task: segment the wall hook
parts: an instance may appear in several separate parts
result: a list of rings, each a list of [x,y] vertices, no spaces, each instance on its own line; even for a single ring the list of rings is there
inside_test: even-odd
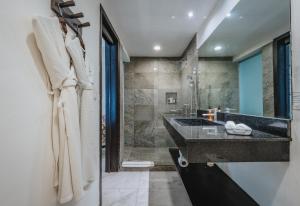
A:
[[[58,5],[61,9],[62,8],[68,7],[75,6],[75,2],[71,0],[72,1],[60,2],[59,1]]]
[[[78,28],[89,27],[90,25],[90,23],[88,22],[83,23],[78,25],[77,24]]]
[[[72,14],[64,14],[64,17],[67,18],[73,19],[82,18],[84,17],[84,15],[81,11],[80,13]]]

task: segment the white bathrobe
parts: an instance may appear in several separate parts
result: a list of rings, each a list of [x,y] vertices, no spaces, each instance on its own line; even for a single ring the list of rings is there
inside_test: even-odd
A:
[[[98,151],[97,124],[97,120],[96,101],[95,94],[93,88],[93,74],[87,60],[87,57],[84,58],[84,52],[79,40],[73,32],[72,30],[68,29],[65,41],[66,47],[72,59],[73,63],[79,83],[80,91],[79,89],[80,115],[80,123],[82,156],[83,174],[83,178],[85,186],[92,182],[96,179],[97,172],[98,158]]]
[[[58,18],[54,17],[35,17],[33,20],[33,28],[38,47],[42,55],[43,60],[50,79],[54,96],[53,101],[53,114],[52,137],[53,151],[55,163],[54,164],[54,186],[58,188],[58,201],[61,203],[65,203],[73,199],[79,200],[83,194],[82,168],[81,161],[81,146],[80,137],[79,116],[77,100],[77,95],[75,87],[77,84],[77,80],[73,68],[70,68],[70,59],[66,50],[63,37]]]

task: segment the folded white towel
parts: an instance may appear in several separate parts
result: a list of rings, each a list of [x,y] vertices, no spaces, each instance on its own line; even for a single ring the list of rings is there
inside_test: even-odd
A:
[[[225,125],[225,126],[227,133],[237,135],[251,135],[252,133],[252,129],[248,126],[244,124],[236,124],[232,121],[227,121]]]

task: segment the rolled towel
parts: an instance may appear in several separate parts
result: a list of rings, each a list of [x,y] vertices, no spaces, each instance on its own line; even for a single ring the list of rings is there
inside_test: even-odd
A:
[[[225,125],[226,130],[228,134],[241,135],[251,135],[252,133],[252,129],[246,125],[244,124],[236,124],[232,121],[227,121]]]
[[[179,155],[180,155],[178,159],[179,166],[185,168],[186,166],[187,168],[189,164],[186,158],[182,155],[181,151],[179,151]]]
[[[252,131],[252,129],[248,126],[244,124],[240,123],[242,124],[237,124],[235,130],[237,132],[240,134],[245,135],[251,135]]]
[[[236,124],[232,121],[227,121],[225,125],[226,129],[235,129],[236,128]]]

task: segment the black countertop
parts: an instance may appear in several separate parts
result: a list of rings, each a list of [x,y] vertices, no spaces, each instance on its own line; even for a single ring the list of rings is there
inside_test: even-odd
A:
[[[285,161],[289,161],[289,147],[291,139],[290,137],[284,137],[256,130],[253,130],[252,135],[250,136],[231,135],[227,134],[224,124],[224,122],[216,121],[218,125],[200,126],[190,126],[179,123],[176,119],[194,119],[197,117],[188,117],[180,115],[165,114],[163,117],[164,124],[169,133],[182,153],[187,159],[191,163],[218,162],[264,162]]]
[[[175,119],[194,119],[198,117],[189,117],[177,115],[172,115],[168,114],[164,115],[164,119],[179,133],[186,142],[190,142],[213,141],[291,141],[291,138],[283,137],[274,135],[256,130],[253,131],[251,136],[231,135],[227,134],[224,124],[226,122],[218,121],[214,121],[221,126],[185,126],[178,123]],[[198,119],[203,119],[202,117]]]

